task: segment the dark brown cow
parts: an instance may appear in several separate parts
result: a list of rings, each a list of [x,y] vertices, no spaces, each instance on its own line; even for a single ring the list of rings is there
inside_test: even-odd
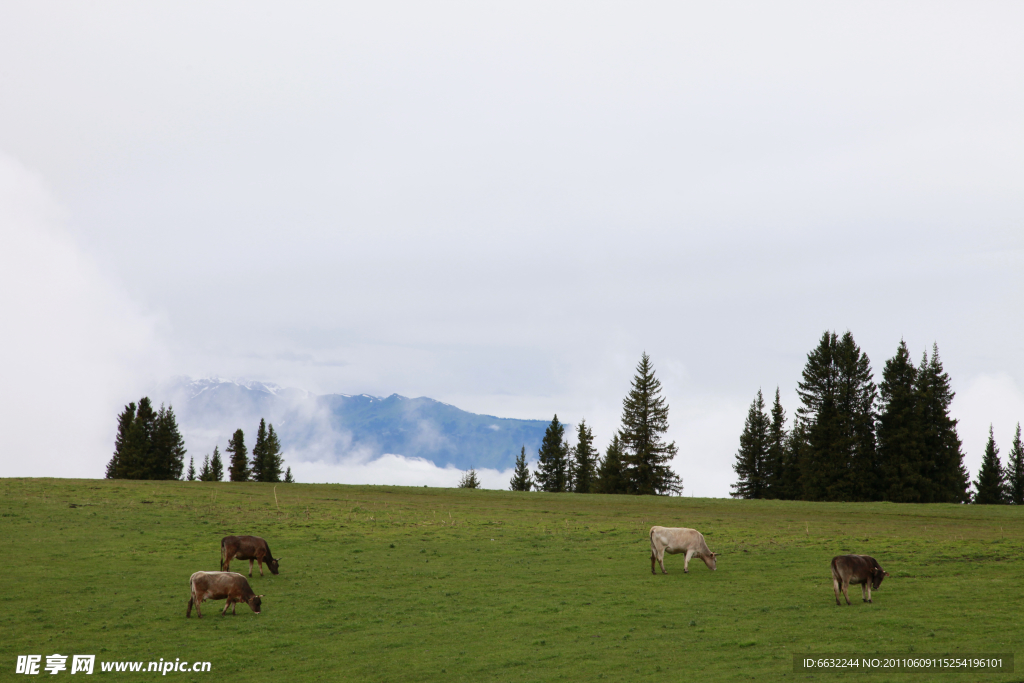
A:
[[[848,588],[849,584],[861,584],[863,601],[871,603],[871,589],[877,590],[885,577],[889,576],[874,558],[863,555],[845,555],[834,557],[831,562],[831,566],[836,604],[841,605],[839,594],[841,590],[849,606]]]
[[[229,536],[223,538],[221,544],[221,571],[229,571],[232,559],[249,560],[249,577],[252,577],[253,561],[258,562],[261,578],[263,575],[263,562],[265,561],[273,575],[278,575],[280,558],[274,559],[266,541],[260,537],[250,536]]]
[[[200,571],[194,573],[190,578],[190,597],[185,617],[190,618],[193,605],[195,605],[198,617],[202,619],[201,610],[201,603],[207,599],[226,599],[226,603],[221,616],[225,615],[230,606],[234,615],[237,603],[244,602],[258,615],[261,610],[261,595],[255,595],[244,576],[234,572],[214,572]]]

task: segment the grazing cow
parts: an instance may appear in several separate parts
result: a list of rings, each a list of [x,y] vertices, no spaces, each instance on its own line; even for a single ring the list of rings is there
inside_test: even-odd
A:
[[[244,576],[234,572],[221,572],[200,571],[194,573],[190,578],[190,589],[191,593],[185,617],[189,618],[194,604],[199,618],[202,618],[201,611],[201,603],[207,599],[227,599],[222,615],[226,615],[227,610],[230,606],[234,616],[237,603],[244,602],[258,615],[261,610],[261,595],[255,595]]]
[[[652,574],[656,574],[654,563],[659,562],[663,574],[667,574],[663,561],[665,551],[670,554],[685,553],[684,568],[684,573],[688,573],[688,564],[692,556],[696,555],[702,559],[709,569],[715,570],[717,554],[710,551],[702,534],[694,529],[686,528],[668,528],[654,525],[650,530],[651,548],[651,568]]]
[[[836,604],[841,605],[839,594],[841,590],[846,599],[847,605],[851,604],[848,595],[848,585],[853,584],[860,584],[862,588],[862,597],[864,602],[871,603],[871,589],[877,590],[885,577],[889,576],[874,558],[863,555],[846,555],[834,557],[831,562],[831,568]]]
[[[252,577],[253,561],[258,562],[261,578],[263,575],[263,562],[265,561],[273,575],[278,575],[280,558],[274,559],[267,543],[263,538],[252,536],[229,536],[223,538],[221,544],[221,571],[229,571],[231,559],[249,560],[249,577]]]

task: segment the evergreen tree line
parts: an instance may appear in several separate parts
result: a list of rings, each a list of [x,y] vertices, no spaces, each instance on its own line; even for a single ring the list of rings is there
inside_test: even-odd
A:
[[[583,419],[576,428],[576,444],[572,447],[565,439],[565,427],[555,415],[547,428],[538,453],[536,469],[531,473],[527,462],[525,446],[521,449],[510,484],[511,490],[528,491],[534,488],[541,491],[558,492],[665,495],[682,493],[682,482],[668,464],[678,451],[674,442],[665,443],[664,436],[668,429],[668,406],[648,355],[644,353],[632,381],[631,388],[624,400],[621,427],[614,435],[602,458],[593,445],[595,435]]]
[[[194,458],[190,458],[188,469],[184,468],[185,447],[171,406],[154,411],[150,399],[144,396],[138,404],[130,403],[118,416],[118,425],[114,453],[106,468],[106,479],[180,479],[206,481],[222,481],[224,474],[224,466],[217,445],[212,456],[205,456],[200,471],[196,472]],[[244,442],[244,432],[240,429],[236,430],[226,450],[230,458],[229,476],[231,481],[253,481],[276,482],[281,481],[282,458],[281,445],[272,425],[267,426],[262,418],[250,461]],[[289,467],[285,473],[285,483],[293,482]]]
[[[172,407],[160,406],[159,410],[154,410],[150,399],[144,396],[137,405],[133,402],[128,404],[119,416],[114,453],[106,468],[106,479],[140,479],[145,480],[178,479],[182,476],[186,451]]]
[[[935,345],[915,366],[902,339],[894,356],[885,362],[880,385],[875,384],[869,359],[848,331],[842,336],[826,331],[808,357],[797,389],[801,404],[788,430],[777,387],[773,405],[768,411],[760,389],[750,406],[733,467],[739,480],[733,486],[733,497],[813,500],[818,501],[971,502],[969,475],[964,465],[961,443],[949,410],[954,394]]]
[[[1002,466],[999,457],[999,450],[995,442],[992,425],[990,425],[989,435],[977,479],[974,483],[976,491],[973,502],[980,504],[1007,504],[1024,505],[1024,448],[1022,444],[1020,423],[1018,421],[1006,466]]]
[[[272,424],[269,425],[261,418],[254,446],[250,455],[245,444],[245,437],[243,429],[237,429],[231,437],[225,450],[228,457],[228,470],[229,480],[235,482],[249,481],[260,482],[281,482],[283,462],[281,444]],[[197,479],[201,481],[220,481],[224,473],[217,446],[208,466],[206,459]],[[290,467],[284,473],[283,483],[293,483]],[[203,477],[203,471],[208,472],[208,478]]]

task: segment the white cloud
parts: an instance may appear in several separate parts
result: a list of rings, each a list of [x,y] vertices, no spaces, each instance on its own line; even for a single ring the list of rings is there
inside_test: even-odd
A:
[[[297,482],[304,483],[378,484],[385,485],[447,487],[456,487],[465,472],[453,467],[439,467],[432,462],[419,458],[409,458],[400,455],[386,454],[373,460],[367,461],[357,458],[352,458],[336,463],[321,460],[308,462],[299,461],[291,462],[286,459],[291,467],[293,475]],[[511,469],[504,471],[479,468],[476,472],[482,488],[493,489],[507,489],[513,473]]]
[[[140,313],[126,295],[60,227],[62,215],[39,178],[10,157],[0,153],[0,319],[4,330],[0,337],[0,374],[4,378],[0,399],[0,433],[4,433],[5,445],[0,471],[1,476],[46,476],[101,477],[113,448],[117,412],[129,400],[137,400],[147,378],[160,373],[164,359],[156,336],[154,320]]]

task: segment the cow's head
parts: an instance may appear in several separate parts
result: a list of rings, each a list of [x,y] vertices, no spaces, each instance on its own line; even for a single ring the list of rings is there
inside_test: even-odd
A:
[[[281,559],[280,557],[276,559],[270,559],[267,564],[272,574],[277,575],[279,572],[279,563]]]
[[[709,569],[713,571],[716,570],[716,564],[717,553],[702,553],[701,558]]]
[[[253,595],[246,601],[247,603],[254,613],[259,614],[261,610],[261,597],[263,597],[263,594],[259,595]]]
[[[889,573],[884,571],[880,566],[876,565],[873,570],[872,579],[872,590],[877,590],[885,577],[889,576]]]

